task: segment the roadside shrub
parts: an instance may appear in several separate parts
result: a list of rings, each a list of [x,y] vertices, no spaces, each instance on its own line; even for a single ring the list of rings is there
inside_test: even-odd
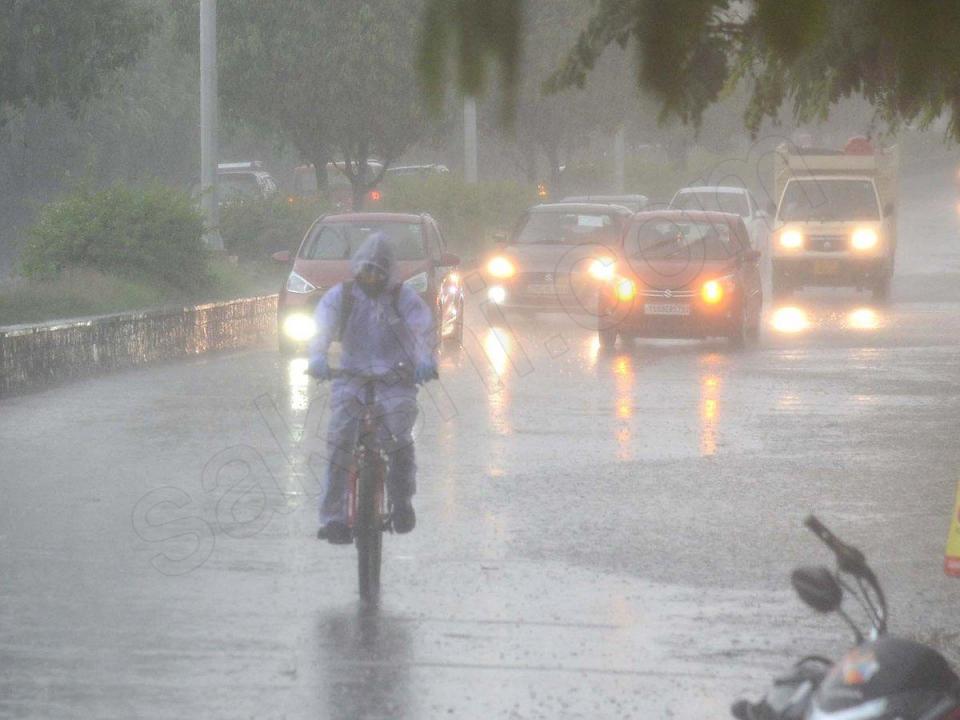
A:
[[[426,212],[433,216],[439,224],[450,249],[468,258],[479,256],[492,245],[492,235],[497,231],[511,228],[525,209],[538,202],[535,185],[526,185],[511,181],[503,181],[468,184],[458,177],[436,176],[427,178],[399,178],[391,181],[384,189],[385,208],[395,212]]]
[[[326,210],[326,204],[318,200],[297,199],[292,202],[284,198],[247,197],[230,201],[221,208],[220,228],[226,249],[231,254],[247,259],[262,259],[279,250],[295,250],[312,222]]]
[[[202,241],[203,219],[188,195],[175,189],[156,184],[141,188],[134,188],[121,185],[98,191],[82,186],[66,197],[41,209],[36,223],[28,230],[28,238],[20,257],[21,270],[27,277],[38,278],[54,276],[69,267],[89,268],[137,280],[153,280],[188,291],[202,288],[209,278],[208,263],[209,255]]]

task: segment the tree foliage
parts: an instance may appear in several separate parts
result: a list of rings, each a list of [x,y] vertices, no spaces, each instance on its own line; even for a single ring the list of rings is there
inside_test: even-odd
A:
[[[351,180],[356,205],[380,178],[367,172],[367,161],[374,157],[388,166],[426,132],[413,66],[421,2],[417,0],[227,0],[219,5],[220,99],[226,118],[252,126],[290,143],[318,169],[318,183],[324,188],[326,164],[333,159],[348,161],[345,170]],[[196,16],[196,0],[177,0],[180,15],[191,23]]]
[[[13,108],[22,107],[29,102],[44,105],[57,101],[76,113],[84,101],[100,92],[113,71],[133,64],[140,55],[154,26],[156,16],[144,6],[132,0],[8,0],[0,5],[0,121]]]
[[[903,122],[929,123],[944,111],[951,112],[950,135],[960,139],[960,3],[901,0],[753,0],[745,3],[726,0],[597,0],[586,24],[549,84],[552,90],[584,85],[606,49],[612,45],[631,49],[634,55],[635,85],[657,98],[664,118],[672,116],[698,126],[705,110],[740,80],[746,80],[749,94],[744,123],[755,134],[765,118],[776,118],[786,105],[800,122],[825,118],[831,107],[847,97],[862,95],[875,107],[879,117],[893,129]],[[424,25],[433,33],[438,22],[447,22],[444,37],[466,38],[475,34],[485,39],[482,53],[455,55],[460,83],[467,88],[481,86],[491,58],[500,62],[502,76],[516,86],[522,37],[516,32],[489,35],[488,28],[504,18],[518,18],[531,0],[461,1],[471,12],[440,12],[446,0],[432,0]],[[420,63],[429,92],[438,94],[447,75],[428,68],[448,59],[448,43],[425,38]]]

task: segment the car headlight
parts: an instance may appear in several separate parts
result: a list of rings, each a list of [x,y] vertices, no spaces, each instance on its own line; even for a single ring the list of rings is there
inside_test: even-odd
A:
[[[779,242],[780,246],[786,249],[798,249],[802,247],[804,239],[801,231],[794,229],[789,229],[781,232],[779,236]]]
[[[516,273],[516,269],[514,265],[508,258],[501,256],[496,256],[489,261],[487,265],[487,270],[490,275],[496,278],[503,279],[510,278]]]
[[[869,250],[875,248],[880,240],[877,233],[873,228],[858,228],[853,233],[851,237],[851,245],[854,250],[861,251]]]
[[[291,272],[286,284],[287,291],[299,294],[304,294],[312,292],[317,289],[316,287],[296,272]]]
[[[404,281],[404,286],[405,285],[418,293],[423,293],[427,291],[428,287],[428,277],[426,272],[422,272]]]
[[[621,278],[616,282],[615,289],[617,299],[623,302],[628,302],[634,299],[637,294],[637,284],[632,280],[628,278]]]
[[[615,266],[615,262],[613,258],[607,257],[593,259],[589,267],[589,274],[596,280],[604,282],[608,282],[612,280],[614,276]]]
[[[735,290],[736,284],[733,276],[725,276],[723,277],[709,280],[703,283],[701,287],[701,298],[707,305],[716,305],[722,302],[725,298],[727,294]]]
[[[296,313],[286,317],[283,323],[283,332],[289,338],[297,342],[305,342],[310,340],[316,335],[317,327],[314,318],[309,315],[300,313]]]

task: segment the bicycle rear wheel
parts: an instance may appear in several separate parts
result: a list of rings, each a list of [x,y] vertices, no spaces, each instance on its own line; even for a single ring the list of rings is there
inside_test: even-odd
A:
[[[375,463],[373,467],[362,467],[357,480],[357,512],[355,528],[356,545],[358,553],[358,575],[360,596],[363,601],[373,604],[379,601],[382,548],[382,535],[383,531],[381,514],[382,492],[382,475]]]

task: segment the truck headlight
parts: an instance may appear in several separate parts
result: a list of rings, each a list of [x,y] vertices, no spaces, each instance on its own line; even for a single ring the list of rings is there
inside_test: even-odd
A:
[[[309,315],[301,313],[296,313],[287,316],[284,320],[282,329],[285,335],[290,339],[296,342],[306,342],[310,340],[315,336],[317,329],[315,320]]]
[[[794,229],[789,229],[781,232],[779,236],[779,243],[782,248],[789,249],[798,249],[802,248],[804,239],[801,231]]]
[[[871,228],[857,228],[851,236],[851,244],[854,250],[861,251],[871,250],[876,247],[879,241],[879,237],[876,231]]]

